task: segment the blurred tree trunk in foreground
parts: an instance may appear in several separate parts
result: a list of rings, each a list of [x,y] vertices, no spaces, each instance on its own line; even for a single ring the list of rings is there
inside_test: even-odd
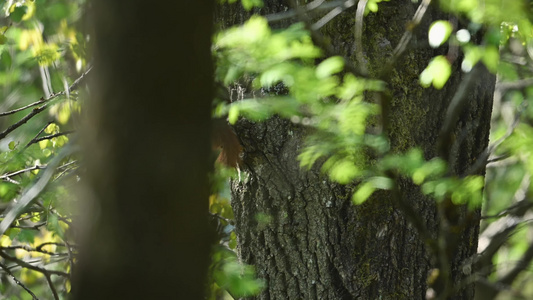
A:
[[[213,65],[210,50],[214,1],[166,1],[158,2],[93,0],[92,5],[96,44],[93,93],[88,108],[88,120],[83,141],[88,176],[82,178],[88,186],[84,193],[83,215],[90,212],[85,223],[80,260],[74,272],[76,279],[73,285],[74,299],[203,299],[211,239],[207,223],[209,158],[211,151],[210,138]]]
[[[308,172],[301,169],[296,158],[305,136],[305,129],[276,117],[266,122],[254,123],[242,120],[237,123],[236,129],[244,149],[242,170],[248,174],[245,180],[233,182],[232,204],[235,215],[239,254],[243,261],[255,266],[259,277],[266,279],[267,287],[256,299],[426,299],[430,269],[450,268],[449,283],[460,290],[451,299],[473,299],[474,289],[472,282],[460,288],[458,283],[472,273],[464,261],[476,253],[479,225],[478,212],[468,215],[464,207],[450,207],[451,214],[438,214],[435,201],[424,197],[417,186],[406,180],[399,180],[398,195],[402,202],[413,209],[412,217],[421,219],[433,240],[437,239],[444,217],[450,226],[442,229],[440,237],[449,242],[450,248],[437,256],[449,259],[449,266],[443,266],[428,252],[424,239],[410,223],[396,196],[389,192],[379,192],[361,206],[355,206],[350,202],[350,189],[330,182],[317,168]],[[369,76],[387,81],[390,104],[388,116],[389,134],[393,151],[404,151],[412,147],[421,147],[428,159],[440,154],[437,145],[447,108],[467,77],[460,69],[460,58],[454,61],[451,79],[442,90],[421,87],[417,78],[434,56],[446,53],[447,49],[431,49],[427,44],[427,30],[432,21],[446,19],[450,16],[430,7],[414,33],[413,42],[384,77],[380,74],[421,2],[403,0],[380,3],[379,12],[365,16],[362,45],[354,45],[355,6],[340,15],[321,30],[330,40],[335,51],[355,62],[357,47],[361,47]],[[454,127],[456,142],[443,145],[447,154],[452,154],[455,174],[463,174],[488,145],[494,78],[481,66],[476,69],[475,81],[466,90],[467,103]],[[224,27],[242,22],[250,16],[235,5],[225,5],[217,11],[217,18]],[[269,0],[259,12],[269,14],[290,9],[283,1]],[[444,290],[438,277],[431,287],[437,292]],[[459,150],[450,152],[453,143]]]

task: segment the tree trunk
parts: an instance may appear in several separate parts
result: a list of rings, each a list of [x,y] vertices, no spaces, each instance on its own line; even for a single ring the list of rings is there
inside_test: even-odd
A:
[[[243,119],[237,123],[236,130],[244,148],[242,171],[247,173],[243,180],[232,182],[232,205],[235,213],[239,255],[244,262],[255,265],[259,277],[266,279],[267,287],[256,299],[425,299],[428,288],[427,281],[431,268],[440,268],[419,233],[410,223],[391,192],[378,192],[361,206],[351,205],[351,189],[330,182],[316,167],[310,171],[300,169],[297,157],[306,133],[305,129],[277,117],[262,123],[252,123]],[[387,119],[390,139],[393,151],[404,151],[412,147],[421,147],[428,159],[438,155],[437,142],[449,103],[467,76],[460,71],[460,58],[453,65],[452,77],[442,90],[422,88],[417,81],[419,76],[433,56],[449,53],[447,48],[432,49],[427,46],[427,30],[432,21],[441,19],[448,20],[450,16],[430,7],[414,33],[413,41],[386,78],[390,103]],[[487,146],[488,142],[494,78],[484,67],[478,67],[476,80],[467,90],[468,101],[455,126],[455,144],[460,151],[444,151],[452,154],[455,172],[463,175]],[[364,17],[363,48],[364,60],[370,76],[377,77],[383,65],[390,57],[419,5],[410,0],[400,0],[380,3],[378,13]],[[458,245],[449,251],[452,281],[456,284],[471,272],[461,264],[476,252],[479,223],[475,215],[468,218],[465,208],[454,208],[463,222],[455,236]],[[417,186],[406,180],[400,179],[398,189],[402,201],[408,204],[423,221],[434,239],[438,237],[440,224],[435,201],[424,197]],[[326,25],[322,32],[328,36],[335,51],[355,62],[355,49],[360,46],[353,42],[355,6]],[[228,24],[245,21],[247,14],[226,6],[217,13]],[[281,2],[266,0],[261,15],[286,9]],[[470,283],[449,299],[473,299],[474,288]]]
[[[73,285],[74,299],[203,299],[212,238],[207,222],[209,188],[207,175],[211,167],[211,108],[213,80],[212,60],[210,52],[214,1],[160,1],[155,4],[144,1],[119,1],[93,0],[92,4],[96,38],[93,94],[88,102],[88,120],[85,124],[84,151],[87,174],[81,179],[87,183],[81,214],[86,218],[79,263],[74,271],[76,279]]]

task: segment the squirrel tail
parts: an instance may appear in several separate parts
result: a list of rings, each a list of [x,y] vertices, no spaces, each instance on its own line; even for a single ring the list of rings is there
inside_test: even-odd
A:
[[[227,121],[223,119],[218,118],[213,120],[212,141],[213,149],[221,150],[217,160],[223,164],[229,167],[236,168],[241,162],[240,156],[242,151],[242,147],[235,133]]]

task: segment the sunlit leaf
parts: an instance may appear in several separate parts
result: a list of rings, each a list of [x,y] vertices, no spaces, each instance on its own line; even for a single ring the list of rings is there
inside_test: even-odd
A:
[[[442,56],[437,56],[431,60],[426,69],[421,73],[420,78],[420,82],[422,86],[427,87],[433,85],[437,89],[442,89],[448,80],[451,74],[451,66],[449,62],[446,57],[441,55]]]
[[[436,48],[446,42],[452,32],[453,28],[449,21],[440,20],[432,23],[430,26],[428,33],[428,40],[429,44],[432,48]]]
[[[316,71],[316,76],[319,78],[325,78],[339,72],[343,69],[344,65],[344,59],[338,56],[334,56],[327,59],[322,62],[317,66]]]
[[[370,182],[365,182],[358,186],[357,191],[353,194],[352,198],[352,202],[356,205],[359,205],[363,203],[373,194],[376,189],[372,183]]]

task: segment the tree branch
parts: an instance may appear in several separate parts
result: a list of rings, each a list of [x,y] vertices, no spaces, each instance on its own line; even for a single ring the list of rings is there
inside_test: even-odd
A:
[[[41,141],[50,139],[61,136],[71,134],[75,132],[76,131],[70,131],[60,132],[58,133],[45,136],[38,138],[36,137],[29,142],[26,146],[27,147],[33,144],[37,143]]]
[[[35,166],[20,170],[5,174],[0,176],[0,179],[4,180],[8,180],[15,176],[28,172],[36,170],[44,169],[48,166],[46,165],[35,165]]]
[[[28,114],[20,120],[14,124],[10,126],[2,132],[0,134],[0,140],[4,138],[10,133],[14,130],[21,126],[36,115],[45,110],[48,106],[49,105],[45,104],[43,106],[35,108]]]
[[[46,276],[55,275],[64,277],[68,279],[70,278],[70,274],[61,271],[53,270],[48,269],[32,265],[32,264],[28,263],[25,261],[9,255],[3,251],[1,249],[5,249],[2,247],[0,247],[0,258],[1,257],[5,259],[13,262],[22,267],[36,271],[41,273],[45,275]]]
[[[527,268],[533,259],[533,243],[530,243],[528,248],[521,258],[517,263],[516,266],[498,280],[498,284],[499,283],[510,286],[521,272],[527,269]]]
[[[495,89],[502,93],[509,90],[516,90],[525,88],[533,85],[533,78],[525,78],[527,79],[523,79],[515,81],[505,82],[501,82],[497,83]]]
[[[15,281],[15,283],[21,287],[27,292],[31,295],[33,300],[38,300],[37,296],[28,288],[19,280],[15,277],[13,273],[11,272],[7,266],[2,263],[0,263],[0,267]]]
[[[314,43],[324,51],[327,56],[342,56],[345,63],[345,69],[352,74],[357,77],[367,78],[368,77],[357,68],[351,61],[351,60],[341,55],[335,51],[333,47],[325,38],[319,31],[313,28],[314,25],[311,25],[311,20],[304,12],[300,7],[293,3],[294,9],[297,15],[298,19],[304,23],[306,28],[310,33]],[[331,1],[327,3],[332,3]]]
[[[415,14],[407,29],[404,33],[400,41],[396,47],[393,52],[392,57],[389,63],[391,66],[395,64],[396,60],[400,57],[407,48],[408,45],[412,38],[414,29],[419,25],[422,20],[425,13],[431,2],[431,0],[423,0],[419,6]]]
[[[316,0],[306,4],[304,8],[300,8],[304,13],[308,13],[322,11],[331,9],[335,9],[339,7],[344,7],[343,11],[344,10],[356,4],[357,0],[338,0],[325,2],[324,0]],[[269,21],[267,22],[273,23],[296,17],[298,14],[297,9],[291,9],[284,12],[267,15],[264,17]]]
[[[345,10],[355,5],[356,1],[352,0],[348,0],[334,8],[318,21],[310,27],[313,30],[318,30],[328,23]]]
[[[11,132],[24,124],[29,120],[46,109],[48,106],[48,102],[53,99],[61,95],[64,95],[71,92],[75,90],[85,77],[92,69],[92,66],[77,79],[74,82],[66,91],[62,91],[51,95],[46,99],[42,98],[38,101],[19,109],[14,110],[1,114],[0,115],[1,116],[9,115],[27,108],[43,104],[42,106],[35,108],[28,114],[20,120],[14,124],[8,127],[7,129],[0,133],[0,140],[6,137]]]
[[[366,64],[364,60],[363,49],[362,37],[363,29],[363,22],[365,9],[368,2],[368,0],[361,0],[358,2],[355,21],[355,30],[354,34],[356,50],[356,55],[357,65],[359,65],[362,73],[365,74],[367,73]]]
[[[51,276],[47,274],[45,274],[45,277],[48,283],[53,295],[55,300],[59,300],[59,296],[53,283],[51,279]]]

